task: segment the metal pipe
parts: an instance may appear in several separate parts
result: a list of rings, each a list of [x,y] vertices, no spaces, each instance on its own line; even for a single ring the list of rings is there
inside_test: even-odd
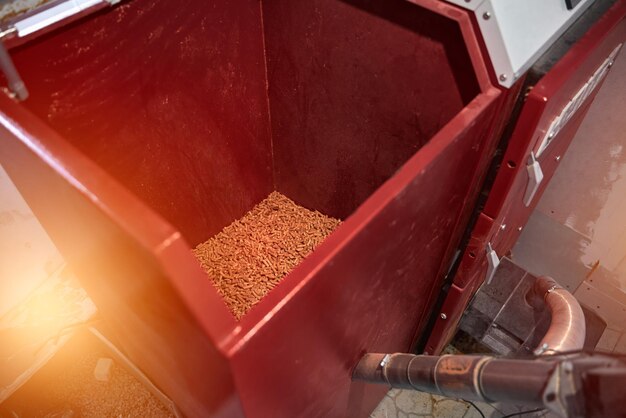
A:
[[[551,315],[551,322],[548,330],[539,344],[535,352],[536,355],[556,354],[565,352],[581,350],[584,345],[586,328],[584,314],[578,302],[572,294],[563,288],[550,277],[542,276],[537,278],[531,291],[531,296],[537,298],[541,298],[550,311]]]
[[[401,388],[410,389],[462,399],[491,402],[500,401],[544,407],[563,417],[610,416],[619,415],[623,394],[619,386],[626,376],[626,369],[623,357],[607,355],[591,355],[583,354],[545,357],[528,360],[501,359],[484,356],[429,356],[405,354],[365,354],[353,372],[353,379]]]
[[[4,74],[7,80],[9,90],[14,94],[17,99],[21,101],[25,100],[28,96],[28,91],[17,70],[16,69],[6,48],[2,41],[0,41],[0,69]]]
[[[528,360],[503,359],[486,356],[458,355],[450,356],[427,356],[397,353],[393,354],[372,354],[364,355],[357,365],[353,373],[353,379],[372,383],[387,384],[392,387],[410,389],[462,399],[492,402],[498,401],[515,402],[538,406],[544,406],[544,391],[558,364],[559,358]],[[585,324],[583,312],[575,298],[552,279],[547,277],[539,277],[528,295],[533,301],[541,299],[552,315],[550,327],[541,342],[536,354],[559,353],[582,349],[585,337]]]
[[[410,389],[456,398],[490,402],[501,401],[518,402],[533,406],[543,406],[543,391],[556,366],[556,362],[548,361],[501,359],[485,356],[462,355],[432,356],[405,354],[366,354],[359,362],[353,373],[353,379],[372,383],[387,384],[392,387]]]

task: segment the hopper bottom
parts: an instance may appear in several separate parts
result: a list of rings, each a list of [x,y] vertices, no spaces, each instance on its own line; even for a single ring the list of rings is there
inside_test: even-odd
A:
[[[340,224],[338,220],[300,206],[278,192],[273,192],[244,216],[223,229],[220,233],[196,247],[193,252],[223,297],[230,310],[236,318],[240,319],[308,255]]]

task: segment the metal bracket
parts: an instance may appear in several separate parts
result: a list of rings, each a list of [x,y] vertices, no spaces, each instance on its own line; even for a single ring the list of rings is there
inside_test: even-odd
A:
[[[551,375],[542,394],[544,405],[551,411],[562,417],[570,416],[568,407],[569,402],[573,397],[576,392],[576,385],[573,376],[573,364],[569,361],[565,361],[556,365],[555,369]]]
[[[495,251],[492,247],[491,243],[487,243],[487,259],[488,265],[487,272],[485,280],[488,286],[491,282],[500,263],[500,259]]]
[[[540,185],[543,181],[544,175],[540,165],[535,156],[534,152],[531,152],[528,163],[527,168],[528,178],[529,176],[528,182],[523,200],[523,202],[526,207],[530,206],[531,203],[538,190]]]

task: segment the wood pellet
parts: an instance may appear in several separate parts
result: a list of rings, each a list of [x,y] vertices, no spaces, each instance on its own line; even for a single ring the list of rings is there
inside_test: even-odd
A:
[[[12,406],[20,412],[10,416],[34,418],[128,418],[132,417],[173,418],[173,414],[136,379],[121,366],[114,364],[109,381],[104,382],[96,380],[94,376],[94,369],[99,358],[110,354],[104,350],[86,350],[81,346],[75,346],[71,356],[64,357],[61,363],[53,358],[56,373],[36,376],[28,384],[35,393],[26,393],[19,404]]]
[[[307,256],[340,224],[338,220],[300,206],[278,192],[273,192],[244,216],[223,229],[220,233],[207,241],[198,245],[193,252],[225,301],[234,316],[239,319],[244,315],[285,277],[294,268]]]

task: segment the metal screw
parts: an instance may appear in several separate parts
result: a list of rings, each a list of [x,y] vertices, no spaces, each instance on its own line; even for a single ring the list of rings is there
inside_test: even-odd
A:
[[[482,15],[483,19],[488,20],[491,18],[491,14],[490,12],[486,12]]]
[[[556,159],[555,160],[558,162],[560,161],[561,157],[562,156],[558,156],[554,158]]]
[[[440,316],[441,319],[445,320],[447,319],[447,315],[445,313],[441,313]]]
[[[548,136],[549,139],[553,139],[555,136],[555,132],[550,132]]]
[[[571,373],[572,372],[574,368],[572,363],[568,361],[564,362],[563,361],[562,366],[563,370],[567,373]]]
[[[500,227],[501,230],[505,230],[507,226],[506,224],[502,224]]]
[[[506,74],[502,74],[499,76],[499,80],[502,82],[506,81],[507,80],[507,76]]]
[[[519,228],[518,226],[518,231],[522,231],[523,227],[521,225]]]

